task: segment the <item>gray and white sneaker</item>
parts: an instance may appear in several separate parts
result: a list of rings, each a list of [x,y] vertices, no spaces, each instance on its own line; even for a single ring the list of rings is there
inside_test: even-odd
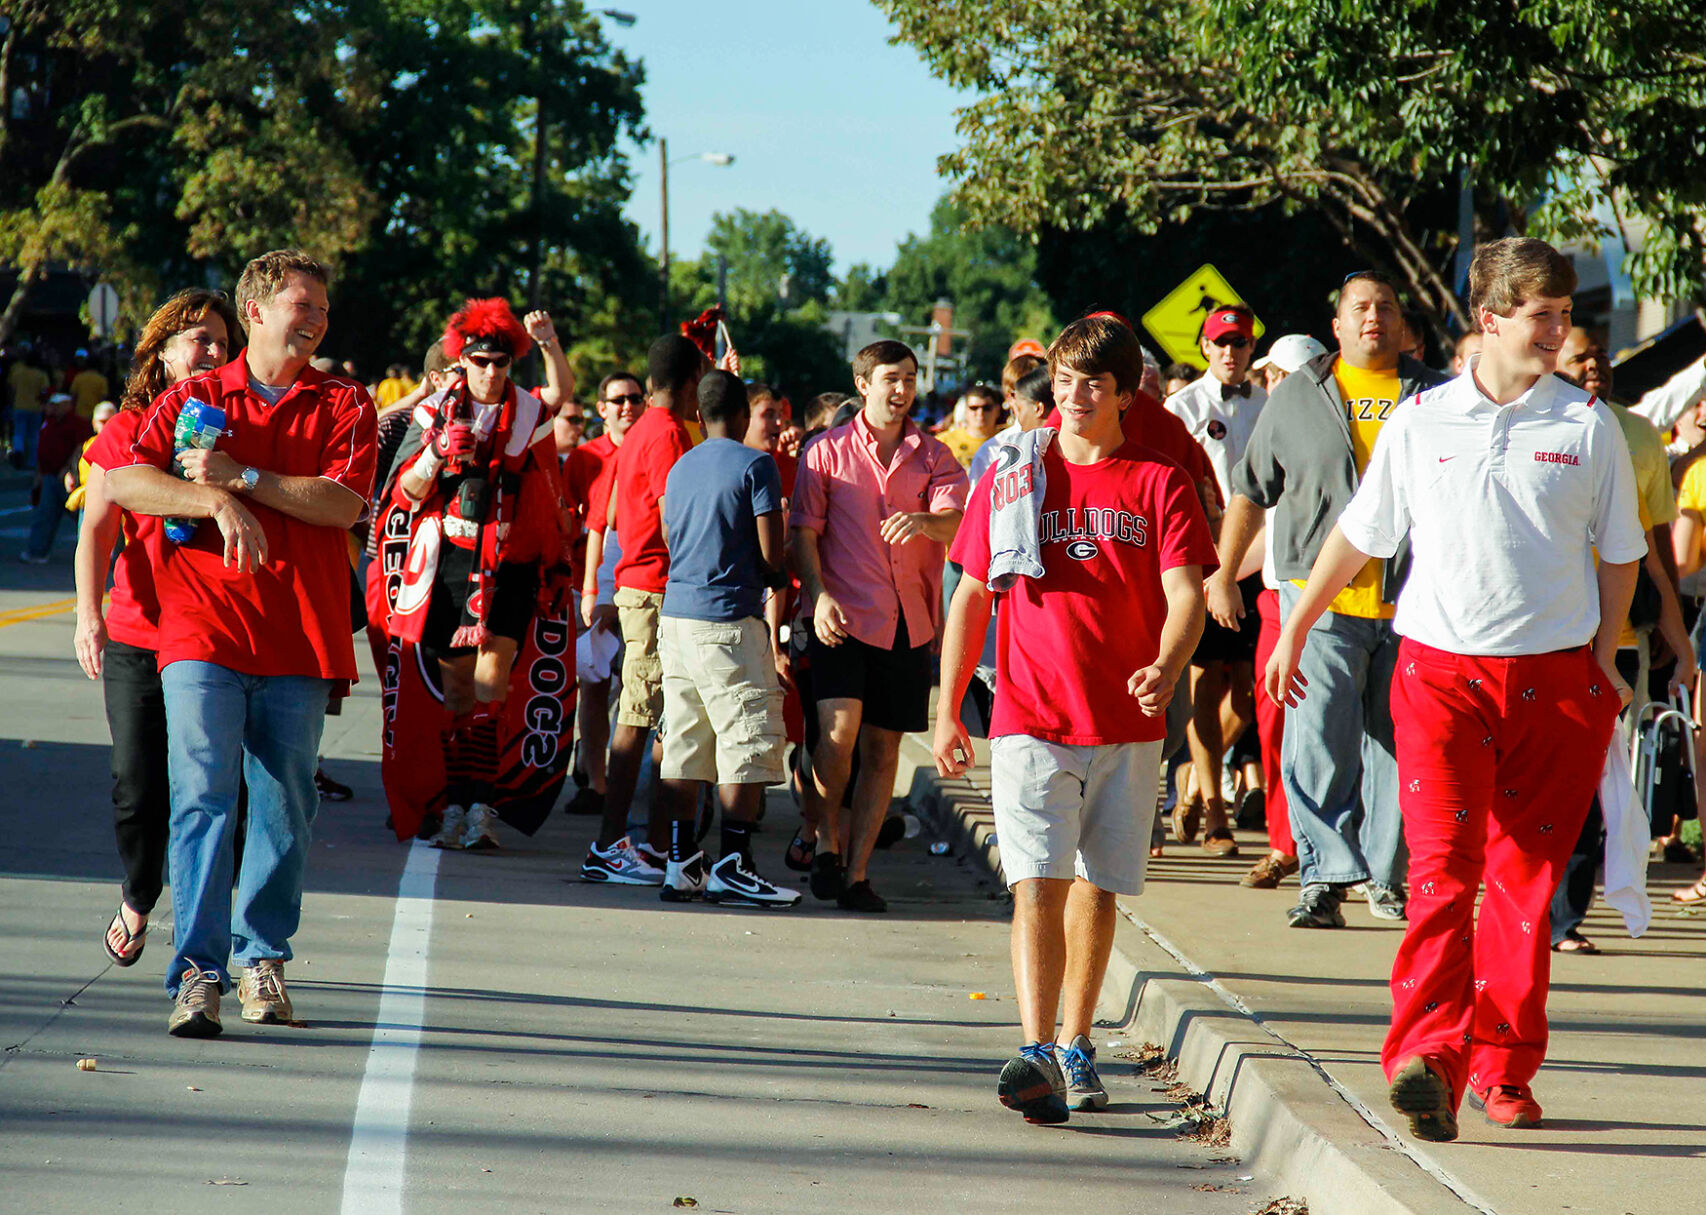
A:
[[[684,902],[699,900],[704,894],[706,887],[706,873],[703,852],[697,852],[685,862],[668,861],[664,881],[660,890],[660,897],[663,901]]]
[[[221,995],[221,986],[218,974],[211,970],[200,970],[192,965],[182,976],[168,1025],[168,1032],[173,1036],[192,1038],[211,1038],[223,1032],[219,1014]]]
[[[1056,1046],[1057,1056],[1068,1085],[1067,1101],[1070,1108],[1076,1110],[1100,1110],[1107,1106],[1109,1099],[1095,1067],[1096,1050],[1085,1035],[1078,1035],[1069,1046]]]
[[[705,896],[708,901],[723,904],[771,909],[793,907],[801,901],[801,892],[773,884],[749,867],[738,852],[732,852],[711,866],[705,889]]]
[[[624,836],[602,852],[595,843],[591,845],[580,872],[580,878],[584,881],[618,884],[658,886],[665,880],[665,869],[649,862],[641,851],[633,845],[628,836]]]
[[[1377,919],[1401,921],[1406,919],[1407,898],[1402,887],[1395,887],[1371,880],[1365,884],[1365,891],[1369,912]]]
[[[1298,903],[1288,912],[1288,925],[1294,928],[1345,928],[1345,920],[1340,909],[1342,894],[1339,889],[1325,883],[1310,883],[1303,887]]]
[[[1003,1106],[1021,1113],[1028,1123],[1043,1125],[1061,1124],[1069,1120],[1066,1081],[1053,1044],[1027,1044],[1003,1068],[998,1080],[997,1097]]]
[[[466,809],[458,804],[445,807],[439,832],[430,841],[432,848],[460,850],[465,847],[463,841],[467,817]]]
[[[486,851],[495,850],[501,847],[494,830],[498,819],[497,813],[493,807],[482,803],[475,803],[467,812],[462,838],[462,847],[467,850]]]

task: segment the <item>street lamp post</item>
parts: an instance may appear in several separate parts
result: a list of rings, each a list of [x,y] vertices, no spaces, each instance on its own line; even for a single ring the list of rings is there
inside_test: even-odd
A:
[[[668,179],[670,164],[692,160],[701,160],[719,167],[731,166],[735,159],[732,154],[721,152],[703,152],[680,157],[673,161],[669,158],[667,139],[659,138],[661,233],[659,295],[659,319],[663,332],[669,332],[669,208]]]

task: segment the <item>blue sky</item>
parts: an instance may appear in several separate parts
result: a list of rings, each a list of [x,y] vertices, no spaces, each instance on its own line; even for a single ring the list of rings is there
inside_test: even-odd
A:
[[[670,246],[675,257],[697,257],[714,211],[780,209],[813,236],[830,240],[838,272],[861,260],[886,268],[907,233],[927,230],[929,212],[946,185],[936,175],[936,157],[957,147],[953,113],[962,96],[934,77],[910,47],[888,45],[890,25],[868,0],[589,0],[589,8],[613,7],[639,18],[630,29],[604,22],[610,41],[646,63],[645,116],[653,134],[668,139],[671,160],[701,152],[729,152],[737,158],[728,168],[690,160],[670,168]],[[626,211],[655,252],[660,222],[656,144],[628,148],[636,183]]]

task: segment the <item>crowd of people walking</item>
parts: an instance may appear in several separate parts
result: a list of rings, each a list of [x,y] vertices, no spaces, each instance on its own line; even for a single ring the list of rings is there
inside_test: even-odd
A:
[[[1013,965],[1024,1046],[999,1075],[1000,1101],[1043,1124],[1107,1104],[1090,1029],[1120,895],[1137,895],[1169,842],[1235,858],[1238,824],[1264,825],[1269,846],[1242,877],[1250,888],[1297,882],[1292,928],[1340,929],[1353,894],[1378,918],[1404,922],[1386,1053],[1393,1102],[1422,1138],[1452,1139],[1465,1093],[1501,1126],[1535,1126],[1551,953],[1593,951],[1581,930],[1605,833],[1597,793],[1619,711],[1694,686],[1699,636],[1690,634],[1706,515],[1706,374],[1698,364],[1637,403],[1616,400],[1604,347],[1571,320],[1574,272],[1549,245],[1515,237],[1479,248],[1469,278],[1473,319],[1448,372],[1426,367],[1394,281],[1374,270],[1346,277],[1328,319],[1335,344],[1284,334],[1257,360],[1256,313],[1234,302],[1203,314],[1200,373],[1159,364],[1124,317],[1098,311],[1012,349],[999,386],[971,385],[938,429],[920,423],[918,357],[902,341],[874,341],[851,360],[852,393],[800,398],[741,378],[710,314],[652,342],[644,369],[612,370],[585,407],[549,313],[468,299],[424,356],[418,383],[399,364],[373,390],[315,357],[330,324],[328,270],[302,251],[271,251],[247,265],[233,295],[182,291],[143,325],[121,399],[107,406],[13,372],[9,386],[41,407],[23,435],[46,490],[24,559],[42,561],[75,492],[78,662],[102,683],[113,740],[114,827],[125,880],[102,945],[118,967],[135,965],[169,874],[175,931],[166,979],[172,1035],[214,1036],[234,972],[244,1021],[292,1020],[286,980],[316,805],[331,783],[317,762],[322,729],[358,677],[353,633],[365,629],[381,681],[387,821],[398,837],[475,853],[513,845],[558,807],[598,823],[577,874],[589,883],[657,888],[663,900],[782,910],[812,899],[863,915],[887,911],[873,859],[905,826],[889,814],[903,737],[928,734],[942,774],[962,773],[986,736],[1004,876],[1014,895]],[[760,872],[750,844],[770,787],[787,785],[800,811],[784,860],[805,890]],[[537,349],[545,382],[529,391],[516,374]],[[654,780],[643,823],[630,824],[647,766]],[[1668,821],[1659,847],[1688,855]],[[1706,878],[1677,897],[1706,903]]]

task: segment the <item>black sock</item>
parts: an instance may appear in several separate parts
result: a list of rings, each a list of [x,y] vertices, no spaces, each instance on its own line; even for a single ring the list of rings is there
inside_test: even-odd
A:
[[[676,863],[682,863],[689,859],[696,850],[696,822],[692,819],[676,819],[671,821],[670,833],[669,860]]]
[[[747,822],[737,822],[725,818],[721,828],[721,841],[720,856],[725,857],[738,852],[744,865],[751,868],[750,846],[751,824]]]

